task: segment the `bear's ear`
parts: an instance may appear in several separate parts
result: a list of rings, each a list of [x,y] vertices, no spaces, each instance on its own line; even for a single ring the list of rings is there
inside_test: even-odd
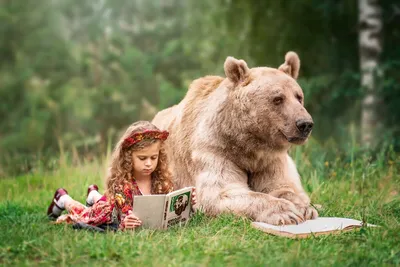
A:
[[[249,73],[249,69],[246,62],[243,60],[239,60],[233,57],[229,57],[225,60],[224,67],[225,74],[232,82],[237,83],[243,81],[248,77]]]
[[[292,78],[297,79],[298,77],[300,66],[300,60],[298,56],[295,52],[289,51],[291,52],[286,53],[285,57],[285,61],[278,69],[284,72],[292,77]]]

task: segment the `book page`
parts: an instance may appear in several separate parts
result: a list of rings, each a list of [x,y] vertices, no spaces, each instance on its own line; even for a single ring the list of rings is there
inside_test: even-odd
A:
[[[189,219],[190,212],[191,208],[191,203],[192,191],[193,187],[186,187],[179,190],[169,193],[166,198],[168,205],[166,210],[166,214],[164,215],[166,219],[164,222],[164,227],[168,227],[180,223],[186,223]]]
[[[146,228],[161,229],[163,228],[163,218],[166,195],[144,195],[140,196],[134,196],[133,213],[143,222],[142,226]]]
[[[340,231],[349,230],[349,229],[358,228],[362,226],[362,221],[347,218],[327,217],[320,217],[314,220],[308,220],[304,222],[297,225],[287,225],[279,226],[271,225],[266,223],[258,222],[253,222],[252,226],[256,228],[272,234],[280,235],[280,233],[285,236],[291,237],[290,235],[303,235],[307,236],[312,234],[325,233]],[[376,226],[374,225],[368,224],[368,226]],[[289,235],[285,235],[284,233],[289,234]]]

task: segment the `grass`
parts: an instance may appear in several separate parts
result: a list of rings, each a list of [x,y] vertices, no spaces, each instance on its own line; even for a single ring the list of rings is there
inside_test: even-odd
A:
[[[55,189],[61,186],[65,187],[73,197],[83,202],[87,185],[93,183],[102,184],[101,179],[105,165],[99,162],[81,163],[70,167],[63,158],[59,163],[60,167],[56,171],[48,172],[39,169],[27,175],[0,180],[0,265],[7,266],[41,265],[112,266],[214,266],[391,266],[400,265],[400,156],[386,148],[373,159],[366,156],[353,147],[344,153],[331,148],[322,148],[313,141],[306,146],[295,149],[293,154],[303,178],[303,184],[314,202],[323,205],[320,216],[342,216],[362,220],[382,226],[376,229],[364,228],[360,230],[333,236],[314,237],[304,240],[295,240],[267,235],[250,227],[250,220],[228,215],[212,218],[198,212],[186,227],[176,227],[167,231],[141,230],[133,232],[97,233],[73,230],[70,225],[53,225],[47,220],[45,213]]]

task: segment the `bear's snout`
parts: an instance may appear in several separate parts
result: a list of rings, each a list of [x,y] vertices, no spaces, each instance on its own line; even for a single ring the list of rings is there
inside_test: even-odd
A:
[[[301,119],[296,121],[296,125],[298,129],[303,136],[308,136],[310,133],[313,127],[313,122],[314,121],[310,120]]]

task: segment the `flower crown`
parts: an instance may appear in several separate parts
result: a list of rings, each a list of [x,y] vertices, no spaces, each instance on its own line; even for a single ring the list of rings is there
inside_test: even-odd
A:
[[[145,131],[133,134],[132,136],[125,139],[122,145],[123,145],[124,148],[128,148],[137,143],[145,139],[158,139],[164,141],[168,138],[169,134],[169,132],[165,131],[149,130],[145,130]]]

